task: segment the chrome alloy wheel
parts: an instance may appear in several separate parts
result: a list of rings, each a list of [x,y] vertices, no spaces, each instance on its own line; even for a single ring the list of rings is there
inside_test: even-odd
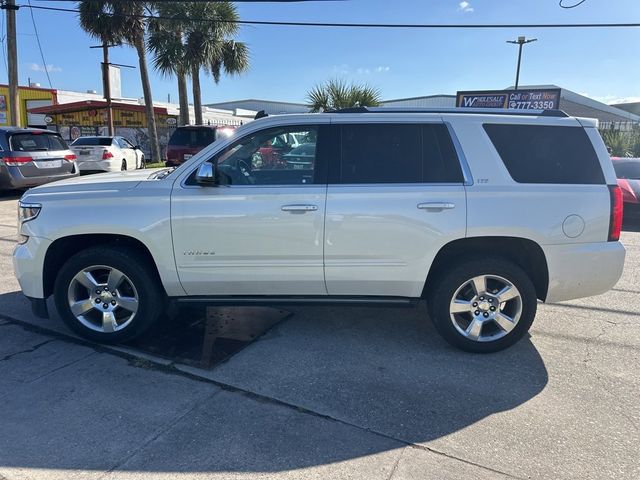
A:
[[[139,300],[137,291],[131,280],[122,272],[112,267],[97,265],[85,268],[74,276],[68,288],[68,302],[71,312],[82,325],[96,332],[107,333],[117,332],[124,329],[133,321],[139,306]]]
[[[502,277],[494,275],[480,275],[465,282],[456,290],[450,303],[450,318],[453,324],[460,334],[470,340],[480,342],[495,341],[505,336],[513,330],[520,319],[523,309],[523,304],[521,295],[517,288],[509,281]]]

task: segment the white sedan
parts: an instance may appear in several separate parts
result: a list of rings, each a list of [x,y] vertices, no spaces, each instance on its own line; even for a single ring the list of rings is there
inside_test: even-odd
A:
[[[144,154],[140,148],[130,143],[127,139],[117,136],[112,137],[106,136],[95,136],[93,137],[80,137],[73,142],[70,147],[77,157],[77,164],[81,173],[90,173],[123,171],[144,168],[145,163],[144,158]]]

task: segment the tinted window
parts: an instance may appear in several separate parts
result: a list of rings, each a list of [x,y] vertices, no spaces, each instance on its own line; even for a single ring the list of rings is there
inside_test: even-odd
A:
[[[112,142],[112,138],[96,137],[81,137],[77,139],[71,144],[74,146],[111,146]]]
[[[234,185],[299,185],[320,183],[316,162],[317,154],[316,146],[320,133],[320,127],[305,125],[303,126],[288,126],[267,129],[245,136],[215,156],[213,160],[217,165],[218,180],[221,184]],[[195,183],[195,174],[186,183],[191,184]]]
[[[356,124],[342,126],[341,142],[340,183],[454,183],[463,182],[462,174],[457,156],[446,126],[442,124]]]
[[[622,179],[633,179],[640,180],[640,160],[630,161],[619,160],[612,162],[616,173],[617,178]]]
[[[23,151],[27,152],[42,151],[52,151],[67,150],[68,146],[61,137],[55,134],[41,133],[21,133],[11,135],[10,143],[12,151]]]
[[[180,128],[176,129],[169,140],[168,145],[174,146],[197,147],[204,147],[214,142],[216,138],[215,129],[203,127],[204,128]]]
[[[576,184],[603,184],[605,181],[597,155],[588,136],[582,127],[527,125],[485,124],[484,128],[513,179],[519,183]]]

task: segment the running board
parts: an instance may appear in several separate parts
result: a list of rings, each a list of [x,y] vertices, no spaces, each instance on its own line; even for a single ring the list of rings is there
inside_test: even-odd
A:
[[[299,305],[309,306],[332,305],[350,305],[357,306],[398,307],[402,306],[407,307],[416,306],[421,299],[417,298],[400,297],[360,296],[351,297],[345,296],[266,296],[193,296],[191,297],[175,297],[170,299],[180,304],[202,304],[232,306],[276,306]]]

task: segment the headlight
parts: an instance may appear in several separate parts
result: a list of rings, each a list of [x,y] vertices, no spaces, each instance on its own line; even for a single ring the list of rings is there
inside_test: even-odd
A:
[[[28,221],[35,219],[39,214],[41,210],[42,206],[41,204],[31,203],[25,203],[20,201],[18,205],[18,221],[20,225]]]

